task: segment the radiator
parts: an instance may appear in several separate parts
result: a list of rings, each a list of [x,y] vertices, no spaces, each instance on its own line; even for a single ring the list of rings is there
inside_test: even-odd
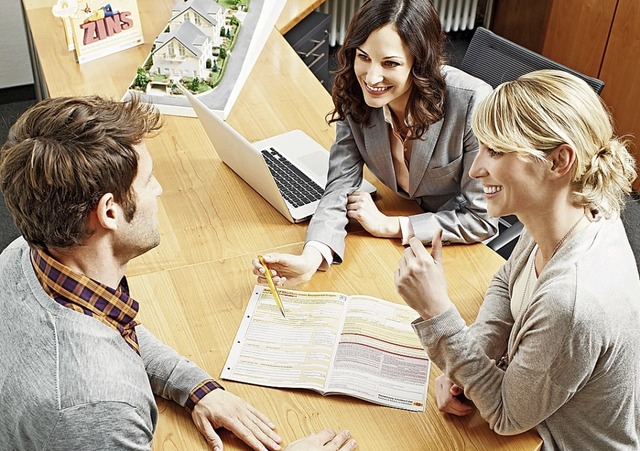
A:
[[[439,14],[444,33],[459,31],[470,30],[474,28],[476,17],[478,0],[432,0],[435,7]],[[361,4],[365,0],[326,0],[318,9],[318,11],[331,15],[331,23],[329,33],[329,45],[332,46],[343,44],[349,22],[354,12]],[[416,1],[427,1],[425,0],[413,0]]]

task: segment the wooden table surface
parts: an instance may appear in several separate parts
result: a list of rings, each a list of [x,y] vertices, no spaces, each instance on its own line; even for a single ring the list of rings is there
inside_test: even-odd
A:
[[[539,446],[539,437],[533,432],[505,438],[492,432],[477,412],[469,417],[460,418],[440,413],[435,406],[434,378],[442,373],[432,364],[430,377],[426,412],[419,413],[379,406],[345,396],[323,396],[308,390],[277,389],[225,381],[221,381],[225,388],[250,401],[276,423],[278,432],[286,442],[307,434],[327,428],[348,428],[362,450],[533,450]],[[128,280],[132,291],[141,303],[140,320],[162,340],[195,362],[217,378],[220,374],[255,283],[249,264],[249,256],[240,256],[132,277]],[[393,274],[403,249],[396,241],[373,238],[365,234],[350,234],[347,239],[350,257],[344,264],[325,273],[319,273],[308,283],[300,287],[308,291],[336,291],[348,294],[367,294],[402,303],[393,286]],[[469,324],[475,319],[479,303],[490,278],[489,268],[497,268],[502,262],[502,258],[482,244],[467,246],[449,246],[444,248],[444,260],[452,298]],[[156,434],[154,449],[175,449],[206,450],[206,446],[185,410],[171,402],[158,401],[161,412]],[[227,432],[222,432],[226,450],[247,449],[240,441]],[[281,250],[293,250],[296,245]]]
[[[306,231],[306,224],[291,224],[221,162],[196,118],[166,116],[163,132],[146,143],[154,161],[154,173],[165,191],[160,199],[159,220],[162,242],[159,247],[130,263],[128,273],[132,292],[141,305],[140,320],[160,338],[218,378],[254,284],[249,261],[255,254],[273,251],[300,251]],[[434,404],[433,379],[440,372],[433,365],[426,413],[414,413],[378,406],[349,397],[320,395],[309,391],[274,389],[222,381],[228,389],[250,401],[273,419],[286,442],[326,427],[349,428],[363,450],[474,449],[530,450],[538,448],[541,440],[534,432],[504,438],[493,433],[478,414],[461,419],[439,413]],[[299,128],[329,149],[336,131],[323,120],[332,107],[330,96],[293,51],[281,35],[322,1],[289,0],[226,121],[251,141]],[[72,52],[67,51],[62,23],[50,13],[55,0],[23,0],[33,50],[37,55],[37,80],[46,96],[98,94],[120,100],[156,36],[166,26],[173,0],[138,0],[146,44],[80,65],[76,63]],[[403,248],[396,240],[376,239],[361,231],[348,235],[346,261],[298,288],[311,291],[337,291],[349,294],[366,294],[401,303],[393,285],[393,273]],[[503,259],[483,245],[445,247],[444,256],[451,295],[467,321],[473,322],[489,279]],[[154,450],[206,450],[206,445],[183,408],[159,399],[160,415],[154,446]],[[375,179],[369,178],[379,189],[377,204],[388,214],[415,214],[419,208],[412,202],[401,200]],[[226,449],[248,449],[230,434],[222,431]]]

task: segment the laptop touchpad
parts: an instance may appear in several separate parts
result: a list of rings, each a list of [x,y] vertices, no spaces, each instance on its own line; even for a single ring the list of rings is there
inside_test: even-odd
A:
[[[318,151],[300,157],[296,159],[299,163],[303,165],[311,172],[325,179],[327,174],[328,168],[328,159],[329,153],[322,151]],[[326,155],[322,153],[326,153]]]

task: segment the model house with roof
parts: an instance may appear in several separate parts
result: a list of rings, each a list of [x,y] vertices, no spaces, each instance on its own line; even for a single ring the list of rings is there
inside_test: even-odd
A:
[[[150,72],[176,79],[190,77],[208,78],[211,69],[207,67],[207,60],[214,58],[213,49],[220,46],[222,39],[220,32],[225,23],[224,9],[213,0],[189,0],[176,6],[172,11],[172,16],[168,24],[168,30],[157,37],[154,43],[152,58],[153,63]]]

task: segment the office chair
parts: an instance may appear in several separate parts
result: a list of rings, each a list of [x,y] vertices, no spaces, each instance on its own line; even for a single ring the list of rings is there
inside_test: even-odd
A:
[[[625,198],[625,209],[622,211],[621,218],[625,228],[627,236],[635,257],[639,273],[640,275],[640,195],[635,192],[631,192],[633,193]]]
[[[470,74],[485,81],[494,88],[506,81],[514,80],[520,76],[536,70],[547,69],[564,70],[584,80],[593,88],[596,93],[600,94],[605,85],[604,81],[580,73],[512,42],[482,27],[478,27],[471,40],[461,64],[461,69]]]
[[[497,35],[486,28],[478,27],[474,33],[460,67],[464,71],[486,82],[495,88],[501,83],[516,79],[520,76],[536,70],[547,69],[564,70],[584,80],[599,94],[605,86],[604,82],[598,79],[587,76],[547,58]],[[505,258],[509,256],[523,228],[515,216],[499,218],[499,235],[486,244]]]

